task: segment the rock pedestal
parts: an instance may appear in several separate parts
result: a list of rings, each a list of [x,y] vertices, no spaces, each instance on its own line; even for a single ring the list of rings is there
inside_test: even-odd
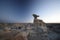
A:
[[[34,20],[33,25],[34,23],[34,29],[35,27],[34,32],[35,33],[30,33],[29,37],[30,35],[29,40],[49,40],[48,37],[47,31],[48,33],[46,25],[42,20],[40,20],[36,18],[40,16],[37,16],[39,15],[33,14]]]

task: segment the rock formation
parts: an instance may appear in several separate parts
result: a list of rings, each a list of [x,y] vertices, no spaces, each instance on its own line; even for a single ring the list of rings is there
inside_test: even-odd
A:
[[[33,23],[6,23],[6,25],[5,24],[0,24],[0,26],[2,26],[3,28],[4,29],[2,32],[0,31],[0,34],[2,34],[4,39],[4,40],[6,39],[6,40],[50,40],[48,39],[48,34],[47,33],[48,33],[47,28],[45,22],[42,21],[42,20],[36,18],[39,17],[38,15],[35,14],[33,14],[33,17],[34,17]],[[4,33],[6,31],[6,33]],[[4,36],[3,34],[5,34]],[[4,30],[6,30],[4,31]],[[9,34],[7,35],[7,34]],[[8,30],[9,29],[9,30]],[[6,37],[5,37],[6,36]]]

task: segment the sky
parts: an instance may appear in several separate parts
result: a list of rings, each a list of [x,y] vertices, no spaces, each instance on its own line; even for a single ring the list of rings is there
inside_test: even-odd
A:
[[[33,18],[32,14],[36,14],[40,16],[38,19],[40,19],[47,23],[60,23],[60,0],[0,0],[0,23],[26,23],[24,22],[32,23],[33,22]]]

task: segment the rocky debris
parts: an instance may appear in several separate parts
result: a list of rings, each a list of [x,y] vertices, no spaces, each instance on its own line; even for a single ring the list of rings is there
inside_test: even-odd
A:
[[[11,32],[13,31],[7,32],[4,31],[3,34],[1,31],[0,36],[0,40],[27,40],[27,37],[23,35],[25,33],[21,32],[15,32],[17,31],[13,32],[15,31]]]

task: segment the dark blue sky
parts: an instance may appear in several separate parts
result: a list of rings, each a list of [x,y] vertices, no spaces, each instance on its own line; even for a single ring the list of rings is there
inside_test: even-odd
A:
[[[32,22],[32,12],[35,7],[39,1],[35,0],[0,0],[0,22],[10,22],[8,23],[13,22],[11,23],[18,22]]]
[[[15,23],[28,22],[32,22],[33,20],[32,14],[36,14],[40,16],[39,19],[41,19],[45,22],[47,23],[50,22],[59,22],[60,24],[60,1],[58,0],[0,0],[0,23],[5,23],[3,22],[8,23]]]

